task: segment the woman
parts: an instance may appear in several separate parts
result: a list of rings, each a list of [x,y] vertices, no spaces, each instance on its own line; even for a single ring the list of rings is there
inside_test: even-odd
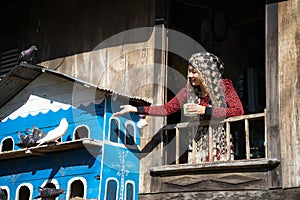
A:
[[[136,107],[129,105],[120,105],[121,111],[114,113],[114,116],[122,115],[129,112],[134,112],[138,114],[162,116],[173,114],[181,109],[185,103],[190,103],[185,106],[185,108],[187,115],[193,115],[198,114],[201,119],[220,119],[244,114],[243,106],[232,84],[232,81],[228,79],[222,79],[222,75],[224,67],[223,61],[216,56],[210,53],[203,52],[192,55],[189,61],[188,70],[188,84],[172,99],[164,105],[158,106],[150,106]],[[226,148],[224,136],[224,130],[223,125],[213,127],[214,160],[224,160],[226,152]],[[196,140],[198,155],[197,162],[201,162],[208,161],[210,156],[208,153],[207,129],[199,126],[197,132],[195,139]]]

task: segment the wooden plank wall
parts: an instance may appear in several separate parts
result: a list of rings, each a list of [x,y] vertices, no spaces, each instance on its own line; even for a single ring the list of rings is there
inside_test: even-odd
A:
[[[300,100],[300,42],[300,0],[289,0],[279,3],[278,18],[278,22],[279,30],[278,34],[279,48],[278,50],[279,54],[279,86],[280,84],[279,93],[279,98],[280,106],[279,104],[280,127],[281,149],[282,175],[283,188],[300,187],[300,162],[299,158],[300,152]]]
[[[154,60],[153,55],[153,28],[143,29],[140,27],[153,27],[155,18],[155,1],[148,0],[144,1],[134,0],[125,1],[121,0],[102,0],[98,1],[94,0],[90,1],[78,0],[53,1],[47,0],[43,1],[33,0],[29,0],[26,30],[28,44],[37,44],[39,50],[38,55],[39,64],[49,68],[58,70],[69,75],[100,86],[105,88],[109,88],[121,93],[134,96],[145,97],[147,100],[152,101],[153,95],[153,89],[151,85],[153,81],[153,65]],[[129,32],[123,31],[133,30]]]
[[[154,104],[162,104],[164,100],[164,88],[165,70],[163,65],[165,58],[163,54],[158,60],[155,55],[155,40],[160,41],[162,36],[154,25],[155,17],[155,1],[151,0],[93,0],[89,1],[77,0],[52,1],[48,0],[41,1],[37,0],[30,0],[28,20],[27,36],[29,43],[36,43],[39,49],[38,59],[41,65],[94,84],[102,88],[108,88],[120,93],[135,97],[140,97]],[[157,185],[152,182],[149,172],[149,167],[160,165],[160,153],[159,146],[151,153],[143,148],[153,141],[153,135],[163,124],[163,118],[148,118],[149,126],[144,129],[141,134],[141,148],[144,149],[144,156],[141,160],[140,191],[143,192],[155,191],[151,187]],[[152,27],[150,28],[140,28],[142,27]],[[152,65],[157,62],[157,65]],[[124,32],[128,30],[132,31]]]

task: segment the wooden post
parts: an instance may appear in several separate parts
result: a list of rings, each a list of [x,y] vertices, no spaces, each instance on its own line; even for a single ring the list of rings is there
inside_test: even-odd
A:
[[[160,134],[161,132],[161,141],[160,145],[161,155],[161,159],[162,165],[165,165],[164,154],[164,132],[166,131],[162,130],[161,130]]]
[[[209,149],[208,148],[209,156],[209,162],[210,162],[214,161],[214,157],[216,152],[213,151],[213,131],[211,126],[209,126],[209,131],[208,135],[209,133],[208,138],[209,138],[208,143],[208,147]]]
[[[245,134],[246,150],[246,159],[250,159],[250,147],[249,132],[249,123],[248,119],[245,119]]]
[[[265,158],[268,158],[268,142],[267,127],[267,113],[265,108],[264,111],[264,116],[265,114],[264,122],[265,134],[264,138],[265,138],[264,144],[265,148]]]
[[[278,64],[279,55],[278,42],[280,41],[278,32],[279,32],[278,28],[279,23],[278,16],[278,4],[276,3],[266,5],[266,116],[266,138],[268,142],[267,147],[268,148],[267,155],[268,158],[275,158],[281,161],[281,152],[280,129],[280,108],[279,77],[279,62]],[[277,168],[269,172],[268,178],[269,182],[269,188],[278,188],[282,187],[282,174],[281,163]],[[286,45],[282,45],[287,49],[286,52],[289,52],[290,47]],[[289,66],[286,62],[281,66]],[[283,12],[281,16],[285,16],[286,12]],[[286,39],[285,39],[281,41],[291,41]],[[283,25],[285,28],[287,21]]]
[[[228,122],[226,122],[226,142],[227,156],[227,160],[231,160],[231,149],[230,134],[230,123]]]
[[[176,164],[179,164],[180,152],[180,141],[179,128],[176,127],[175,129],[176,131],[176,139],[175,143],[176,141],[176,145],[175,149],[176,148],[175,152],[176,160]]]
[[[193,147],[192,152],[192,164],[195,164],[196,162],[196,143],[194,138],[193,137],[192,144],[192,149]]]

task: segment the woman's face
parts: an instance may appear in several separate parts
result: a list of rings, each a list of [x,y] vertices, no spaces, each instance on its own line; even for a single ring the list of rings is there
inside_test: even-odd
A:
[[[187,76],[191,85],[194,86],[200,86],[201,84],[200,74],[198,73],[197,69],[196,69],[190,65],[188,67],[188,74]]]

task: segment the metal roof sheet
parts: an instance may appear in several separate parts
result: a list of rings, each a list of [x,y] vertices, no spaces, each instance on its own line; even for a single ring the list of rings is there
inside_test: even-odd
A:
[[[105,92],[112,94],[114,94],[134,100],[141,103],[150,103],[143,99],[136,97],[130,96],[115,92],[108,88],[103,88],[99,86],[83,81],[60,72],[39,66],[26,63],[22,63],[15,66],[5,77],[0,80],[0,108],[6,104],[10,100],[22,90],[30,83],[36,78],[40,75],[45,72],[51,73],[71,81],[77,82],[90,87],[96,88]]]
[[[4,105],[17,94],[42,73],[42,71],[37,68],[31,66],[27,64],[24,66],[22,66],[26,63],[20,65],[16,65],[5,77],[0,80],[0,108]]]

